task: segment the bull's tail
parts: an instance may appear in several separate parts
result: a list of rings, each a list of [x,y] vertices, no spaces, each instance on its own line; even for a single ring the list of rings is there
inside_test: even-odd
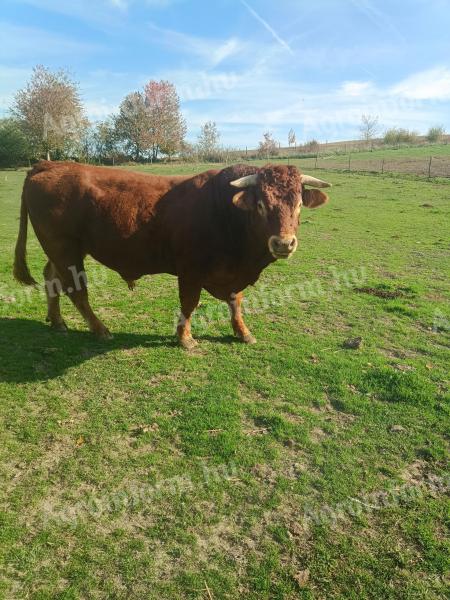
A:
[[[22,194],[20,217],[20,224],[18,236],[15,249],[15,256],[13,274],[16,280],[25,285],[37,285],[37,283],[32,276],[29,270],[26,259],[27,230],[28,228],[28,210]]]

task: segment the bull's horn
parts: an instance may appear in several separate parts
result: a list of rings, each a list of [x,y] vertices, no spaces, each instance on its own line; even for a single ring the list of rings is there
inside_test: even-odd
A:
[[[257,174],[250,174],[252,175],[245,176],[230,182],[230,186],[231,185],[237,188],[245,188],[254,185],[256,185],[257,181]]]
[[[311,176],[304,174],[303,173],[301,177],[302,179],[302,183],[303,185],[307,185],[318,188],[323,188],[330,187],[333,185],[332,184],[321,180]]]

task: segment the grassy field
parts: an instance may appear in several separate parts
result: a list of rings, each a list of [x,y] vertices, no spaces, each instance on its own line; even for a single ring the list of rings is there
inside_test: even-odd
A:
[[[354,154],[360,159],[374,160],[378,159],[380,160],[384,157],[392,157],[392,160],[397,159],[397,160],[417,158],[429,158],[430,156],[446,158],[450,158],[450,144],[428,144],[430,145],[414,146],[400,146],[397,148],[377,148],[372,151],[360,151]],[[335,157],[338,159],[346,160],[346,155],[344,154]]]
[[[414,175],[424,176],[428,175],[430,157],[432,157],[431,177],[443,177],[450,178],[450,144],[431,144],[422,146],[401,146],[397,148],[379,148],[372,150],[343,153],[329,153],[325,150],[319,153],[317,161],[315,156],[299,159],[290,159],[290,163],[297,164],[304,169],[314,169],[317,163],[318,168],[333,170],[348,170],[350,154],[352,171],[367,172],[402,173],[408,173]],[[289,159],[285,158],[275,159],[284,162]]]
[[[299,249],[292,260],[271,265],[246,296],[246,319],[259,344],[245,347],[234,340],[223,306],[205,294],[192,324],[201,348],[188,354],[174,343],[174,319],[178,312],[176,280],[166,275],[143,279],[131,293],[117,275],[88,260],[92,303],[114,335],[112,342],[96,342],[67,300],[62,303],[70,333],[54,334],[44,322],[45,306],[40,291],[27,292],[12,281],[11,264],[18,223],[18,207],[24,172],[0,172],[0,328],[1,468],[2,484],[0,597],[19,599],[186,599],[446,598],[449,549],[446,536],[448,429],[447,389],[450,329],[448,240],[450,183],[324,172],[334,185],[329,206],[303,213]],[[30,269],[38,278],[45,262],[43,254],[32,234],[28,244]],[[167,165],[151,168],[164,173],[194,169]],[[361,336],[360,348],[347,348],[345,341]]]

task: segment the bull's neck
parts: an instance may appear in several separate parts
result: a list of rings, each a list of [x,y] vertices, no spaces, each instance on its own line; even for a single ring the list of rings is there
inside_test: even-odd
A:
[[[267,239],[263,236],[258,235],[258,231],[255,226],[253,214],[236,208],[232,206],[228,206],[231,214],[230,219],[234,220],[232,228],[234,232],[233,239],[227,240],[227,243],[233,244],[237,244],[236,251],[236,259],[239,265],[250,271],[254,269],[259,271],[266,267],[273,259],[268,248]]]

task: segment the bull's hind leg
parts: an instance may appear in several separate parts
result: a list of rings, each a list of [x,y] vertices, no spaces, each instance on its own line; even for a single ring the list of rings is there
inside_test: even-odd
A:
[[[112,337],[111,333],[98,317],[94,313],[90,305],[88,297],[87,289],[81,289],[68,294],[68,295],[87,323],[90,329],[95,335],[101,339],[111,339]]]
[[[61,280],[62,290],[67,295],[83,317],[87,323],[91,331],[100,338],[109,340],[112,336],[106,327],[95,314],[92,309],[89,302],[87,288],[87,277],[84,268],[83,260],[78,256],[73,259],[71,258],[76,256],[73,252],[63,253],[60,252],[54,262],[57,271]]]
[[[62,317],[60,310],[60,296],[62,289],[62,285],[58,274],[54,265],[51,261],[48,261],[44,269],[44,281],[48,310],[46,319],[56,331],[67,332],[67,327]]]
[[[88,298],[87,283],[87,279],[83,263],[80,264],[80,269],[75,272],[75,270],[72,271],[73,279],[75,286],[67,289],[67,294],[87,323],[90,329],[95,335],[101,339],[111,339],[112,335],[100,319],[96,316],[91,307]]]
[[[251,333],[245,324],[244,319],[243,321],[241,306],[243,298],[242,292],[231,294],[227,302],[230,310],[232,327],[234,332],[239,339],[245,343],[251,344],[256,343],[256,338]]]

